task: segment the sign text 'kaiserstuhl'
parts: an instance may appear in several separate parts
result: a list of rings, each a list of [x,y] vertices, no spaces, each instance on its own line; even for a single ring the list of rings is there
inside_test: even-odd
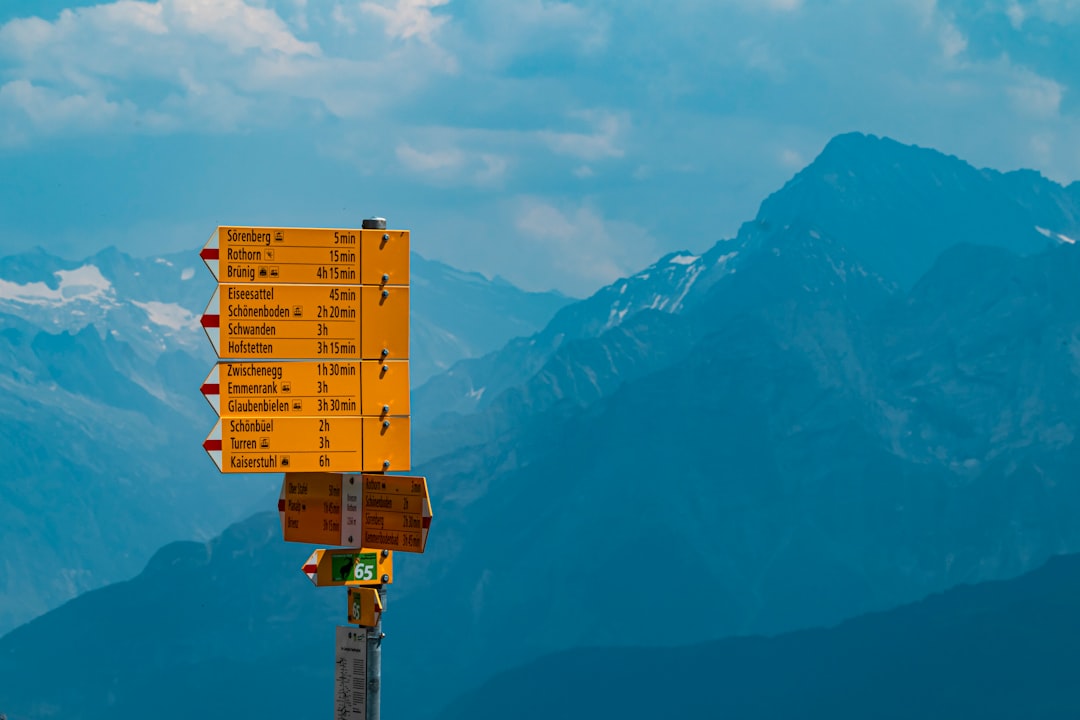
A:
[[[406,417],[226,417],[219,420],[203,445],[223,473],[263,472],[308,472],[341,470],[408,471],[410,464],[410,418]]]
[[[358,285],[409,285],[409,231],[395,230],[331,229],[315,228],[262,228],[221,226],[213,233],[200,254],[216,279],[225,283],[268,283]]]

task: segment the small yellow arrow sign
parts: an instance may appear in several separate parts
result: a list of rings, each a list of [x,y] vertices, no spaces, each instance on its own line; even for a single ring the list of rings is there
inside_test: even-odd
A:
[[[301,569],[317,587],[352,585],[370,585],[389,584],[393,582],[393,552],[365,548],[361,549],[330,550],[318,549],[314,551]]]
[[[383,608],[378,589],[369,587],[348,587],[348,623],[369,627],[374,627],[378,624]]]

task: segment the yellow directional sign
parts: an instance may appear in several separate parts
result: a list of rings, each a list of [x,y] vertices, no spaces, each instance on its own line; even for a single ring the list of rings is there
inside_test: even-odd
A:
[[[408,470],[410,463],[410,419],[406,417],[227,417],[220,419],[204,443],[204,447],[223,473],[260,472],[293,472],[387,470]]]
[[[222,226],[215,231],[200,254],[217,279],[227,283],[269,283],[355,285],[409,285],[409,231],[315,228],[260,228]]]
[[[315,585],[320,587],[350,585],[370,585],[389,584],[393,582],[393,552],[375,549],[351,549],[337,550],[317,549],[311,555],[302,568]]]
[[[409,414],[409,380],[408,361],[404,360],[372,361],[221,362],[214,367],[201,388],[204,396],[222,417],[253,416],[385,416],[404,416]]]
[[[378,624],[383,608],[379,592],[376,588],[366,587],[348,587],[348,623],[369,627],[374,627]]]
[[[346,513],[342,503],[342,475],[329,473],[285,473],[280,493],[278,506],[284,541],[331,545],[359,546],[359,512],[355,507]]]
[[[285,541],[404,551],[420,553],[424,552],[432,515],[426,477],[375,474],[300,473],[290,472],[285,474],[279,499],[279,510]]]
[[[354,497],[356,483],[361,485],[361,505],[362,509],[360,542],[363,546],[420,553],[424,552],[432,515],[426,479],[421,477],[364,474],[347,476],[342,484],[342,493],[347,502]]]
[[[309,285],[251,285],[221,284],[215,292],[202,318],[201,322],[219,357],[234,359],[407,359],[409,352],[409,287],[336,287]]]

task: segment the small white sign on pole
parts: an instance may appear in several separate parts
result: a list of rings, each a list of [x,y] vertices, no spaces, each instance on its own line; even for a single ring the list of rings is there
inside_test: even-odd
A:
[[[336,645],[334,703],[334,720],[366,720],[367,671],[366,662],[367,653],[365,629],[351,626],[336,626]]]

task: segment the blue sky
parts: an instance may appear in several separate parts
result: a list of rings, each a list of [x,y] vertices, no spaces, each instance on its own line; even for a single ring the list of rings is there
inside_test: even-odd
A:
[[[6,254],[39,245],[73,259],[113,244],[137,255],[198,248],[217,224],[347,226],[375,213],[411,230],[416,251],[462,268],[501,276],[529,289],[556,288],[579,297],[676,249],[703,250],[753,216],[759,202],[815,156],[831,136],[854,129],[938,149],[999,170],[1031,167],[1062,183],[1080,179],[1080,0],[663,0],[362,0],[125,0],[100,4],[42,0],[0,3],[0,250]]]

